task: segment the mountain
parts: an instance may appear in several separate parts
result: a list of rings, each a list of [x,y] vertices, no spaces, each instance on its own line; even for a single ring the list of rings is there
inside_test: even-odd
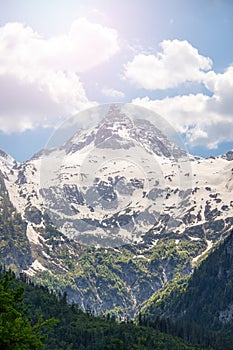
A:
[[[162,320],[168,320],[176,326],[172,333],[175,334],[183,329],[183,335],[186,340],[192,341],[199,338],[199,342],[203,345],[210,345],[217,349],[232,350],[233,336],[233,231],[229,236],[218,245],[202,262],[189,278],[171,283],[163,292],[156,293],[146,304],[142,310],[143,317],[148,320]]]
[[[24,163],[18,163],[4,153],[0,156],[1,199],[5,205],[0,213],[2,234],[1,247],[2,251],[1,262],[13,269],[23,271],[37,281],[58,291],[66,291],[70,301],[75,301],[84,309],[91,307],[96,312],[111,310],[112,312],[131,316],[137,311],[138,306],[158,290],[164,287],[168,281],[191,273],[198,260],[215,244],[230,232],[233,223],[232,206],[233,167],[231,153],[218,157],[206,159],[191,156],[172,142],[168,131],[167,136],[161,131],[161,122],[153,123],[153,118],[148,118],[143,109],[136,110],[113,105],[107,109],[94,111],[89,120],[95,119],[97,113],[101,116],[100,120],[86,129],[71,123],[68,139],[60,145],[44,149]],[[61,135],[68,130],[64,128],[59,131]],[[7,233],[3,228],[8,226]]]
[[[49,154],[45,152],[39,171],[41,183],[41,193],[50,217],[59,229],[70,238],[73,238],[83,244],[115,247],[123,244],[143,242],[142,235],[150,229],[160,214],[169,183],[169,172],[172,166],[176,183],[180,178],[180,172],[177,168],[182,161],[186,162],[185,166],[189,168],[189,159],[184,152],[168,140],[153,124],[146,120],[136,119],[134,121],[116,107],[112,106],[103,120],[93,129],[86,131],[79,131],[59,149],[52,150]],[[41,156],[29,164],[38,170],[38,161],[41,161]]]

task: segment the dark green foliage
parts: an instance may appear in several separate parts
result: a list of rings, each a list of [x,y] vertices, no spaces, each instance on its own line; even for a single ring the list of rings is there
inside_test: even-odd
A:
[[[15,287],[11,292],[16,300],[20,310],[22,299],[22,284],[24,287],[24,301],[26,305],[32,305],[26,312],[29,314],[31,321],[27,318],[23,322],[22,334],[24,335],[24,341],[32,341],[17,347],[10,347],[9,349],[42,349],[41,333],[33,338],[34,334],[42,325],[34,322],[42,316],[46,319],[53,317],[59,320],[53,331],[50,331],[48,338],[43,349],[54,350],[115,350],[119,349],[126,350],[186,350],[202,349],[186,343],[180,339],[160,332],[152,328],[136,325],[128,321],[116,322],[115,318],[111,315],[94,317],[91,312],[85,313],[78,308],[75,304],[69,305],[65,294],[57,296],[53,293],[48,291],[46,287],[35,286],[22,275],[20,281],[14,280]],[[5,282],[5,277],[2,277],[2,286]],[[5,301],[0,304],[5,306]],[[35,325],[31,327],[30,322]],[[20,337],[18,341],[23,341]],[[0,347],[1,348],[8,349],[7,347]]]
[[[233,303],[233,233],[231,233],[194,271],[191,277],[180,280],[174,281],[168,285],[166,289],[161,292],[155,294],[148,303],[142,310],[142,313],[145,321],[161,330],[163,323],[170,322],[173,326],[165,331],[172,334],[181,335],[184,339],[201,344],[208,345],[210,344],[217,349],[229,350],[233,348],[233,317],[232,313]]]
[[[23,298],[24,289],[21,285],[16,288],[12,288],[12,281],[14,277],[11,273],[6,273],[1,276],[0,283],[0,349],[9,350],[38,350],[43,349],[43,341],[45,340],[45,336],[43,333],[43,329],[54,321],[52,320],[43,322],[40,316],[36,322],[32,322],[28,315],[28,310],[24,307]]]

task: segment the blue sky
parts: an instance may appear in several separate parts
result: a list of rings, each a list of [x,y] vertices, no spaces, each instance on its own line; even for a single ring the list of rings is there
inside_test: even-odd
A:
[[[1,11],[0,16],[0,148],[11,154],[18,161],[26,160],[47,144],[51,134],[68,118],[81,110],[97,104],[116,102],[134,103],[152,109],[168,121],[182,136],[190,153],[206,156],[221,154],[233,148],[233,47],[232,43],[233,31],[233,2],[229,0],[172,0],[127,0],[121,1],[105,0],[49,0],[10,0],[6,1],[0,0]]]

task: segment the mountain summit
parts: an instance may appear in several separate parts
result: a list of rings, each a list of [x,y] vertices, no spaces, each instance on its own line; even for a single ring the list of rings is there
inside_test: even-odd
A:
[[[183,175],[190,171],[190,159],[186,152],[182,150],[172,142],[149,120],[143,114],[135,118],[131,111],[112,104],[107,112],[95,127],[85,130],[79,130],[61,147],[52,151],[42,161],[40,170],[42,182],[41,191],[47,211],[52,220],[62,232],[81,243],[94,245],[109,246],[116,246],[128,243],[142,241],[142,237],[156,222],[163,210],[164,201],[172,181],[170,176],[174,176],[174,183],[182,182],[186,187],[191,180]],[[155,202],[154,197],[155,188],[158,194]]]
[[[95,127],[90,128],[90,130],[78,130],[62,147],[68,153],[73,153],[78,151],[91,144],[100,149],[106,148],[117,149],[127,149],[131,147],[135,147],[136,143],[149,152],[159,156],[169,157],[173,157],[175,152],[181,156],[184,156],[185,151],[179,148],[175,143],[170,141],[155,124],[156,124],[156,117],[154,122],[147,119],[143,119],[143,113],[141,117],[133,118],[131,110],[128,116],[127,113],[127,109],[122,111],[119,105],[111,105],[107,112]]]

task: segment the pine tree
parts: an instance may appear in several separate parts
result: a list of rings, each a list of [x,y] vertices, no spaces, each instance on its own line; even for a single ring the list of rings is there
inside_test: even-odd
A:
[[[0,348],[6,350],[21,350],[26,349],[35,350],[39,350],[43,348],[43,342],[45,339],[45,335],[41,332],[45,327],[50,325],[55,322],[55,320],[43,321],[41,317],[34,326],[31,324],[31,320],[27,316],[27,310],[23,303],[23,298],[24,288],[20,286],[15,290],[12,286],[12,281],[14,277],[11,273],[7,272],[0,281]]]

